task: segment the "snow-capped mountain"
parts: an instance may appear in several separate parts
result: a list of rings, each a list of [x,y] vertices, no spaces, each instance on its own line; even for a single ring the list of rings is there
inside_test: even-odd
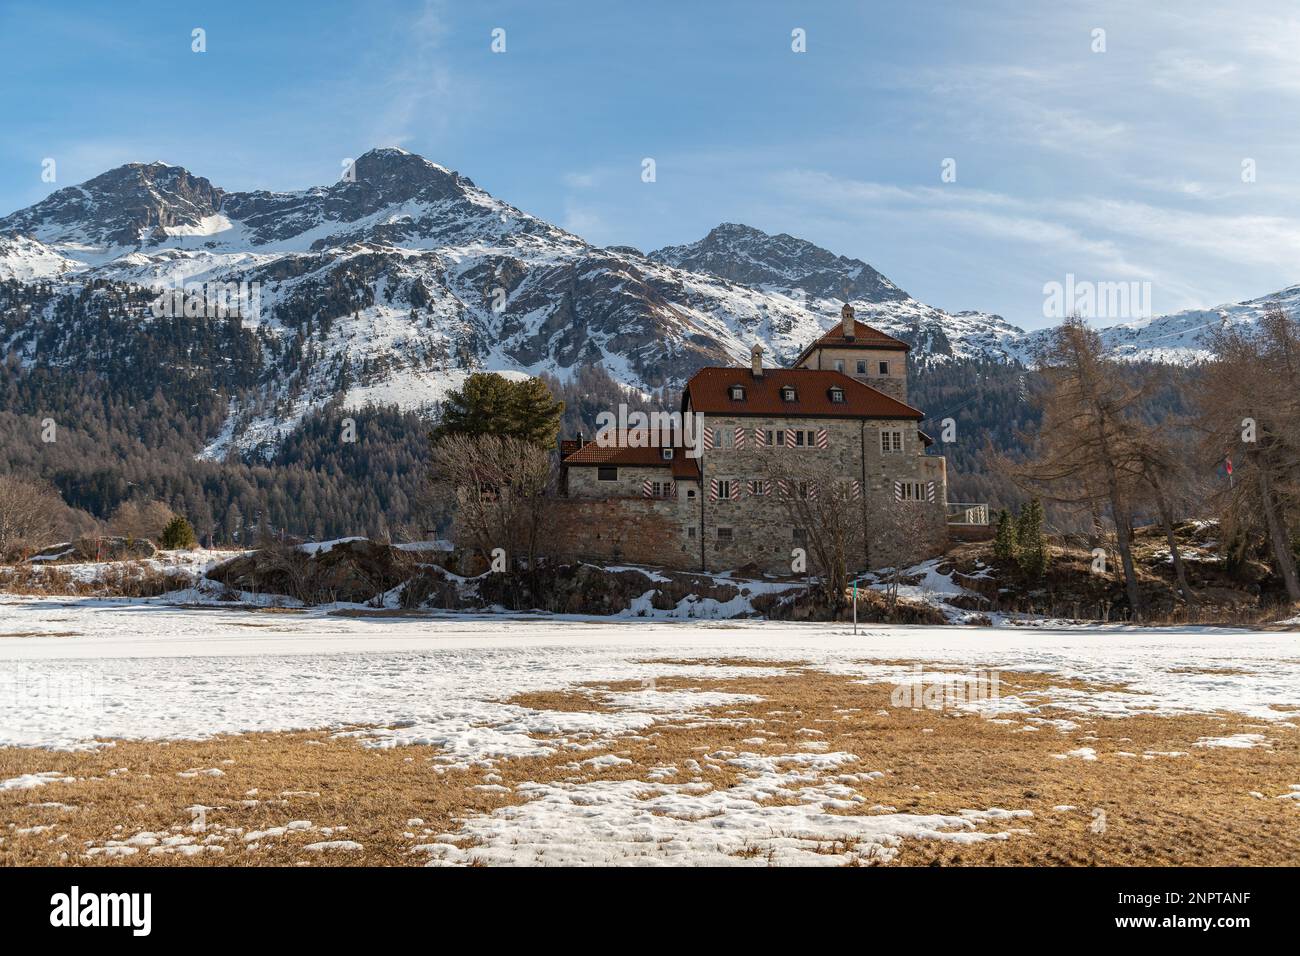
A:
[[[1214,337],[1217,332],[1234,329],[1250,331],[1272,307],[1279,306],[1289,315],[1300,315],[1300,284],[1276,292],[1240,302],[1223,304],[1210,309],[1192,309],[1098,328],[1102,343],[1112,355],[1124,361],[1157,363],[1175,365],[1190,365],[1210,359],[1214,354]],[[1022,333],[1015,345],[1024,364],[1032,364],[1034,354],[1046,341],[1052,330],[1048,328]]]
[[[601,364],[615,380],[639,391],[680,384],[701,366],[747,362],[751,345],[762,343],[771,362],[784,363],[836,321],[844,298],[853,302],[861,319],[912,343],[919,364],[962,358],[1021,361],[1037,338],[990,313],[948,313],[914,299],[870,266],[784,234],[773,236],[743,225],[722,224],[698,242],[643,253],[627,247],[601,248],[497,199],[463,176],[399,148],[367,151],[339,183],[292,192],[228,192],[179,167],[158,163],[125,165],[0,219],[0,280],[48,283],[71,294],[93,297],[104,281],[161,291],[207,283],[247,284],[259,293],[242,307],[245,323],[268,345],[260,385],[233,399],[225,425],[204,454],[269,448],[304,415],[336,397],[352,408],[371,402],[417,407],[436,402],[474,369],[568,377],[581,366]],[[1108,340],[1124,355],[1183,359],[1195,351],[1196,325],[1223,311],[1174,316],[1107,330]],[[14,318],[0,354],[74,367],[84,358],[73,349],[60,353],[53,306]]]
[[[704,239],[690,244],[666,247],[649,254],[650,259],[679,268],[708,274],[771,294],[804,301],[816,315],[834,315],[843,301],[853,302],[859,318],[914,345],[913,359],[922,362],[958,358],[982,358],[1004,361],[1020,359],[1017,343],[1024,332],[995,315],[978,312],[948,313],[916,300],[864,261],[834,254],[809,242],[784,234],[773,236],[745,225],[725,223],[712,230]]]
[[[1233,327],[1253,327],[1275,304],[1291,315],[1300,314],[1300,285],[1294,285],[1278,292],[1241,302],[1225,304],[1206,310],[1188,310],[1142,321],[1113,326],[1102,331],[1103,341],[1114,354],[1127,359],[1152,361],[1174,364],[1186,364],[1207,359],[1213,355],[1212,338],[1216,331]]]
[[[704,239],[690,244],[665,247],[649,254],[650,259],[681,269],[711,274],[752,288],[783,290],[801,289],[807,296],[877,303],[907,300],[909,296],[867,263],[831,253],[809,242],[784,234],[773,236],[743,224],[724,223],[713,229]]]
[[[679,385],[700,366],[746,361],[751,344],[762,343],[773,362],[787,361],[837,319],[844,290],[871,320],[937,356],[999,346],[1015,330],[972,318],[973,333],[951,338],[942,325],[955,319],[915,301],[869,266],[786,236],[771,237],[743,226],[722,226],[702,242],[645,255],[628,248],[601,249],[487,194],[466,177],[400,149],[370,150],[337,184],[294,192],[228,192],[181,168],[160,163],[127,164],[0,220],[0,278],[53,281],[70,290],[87,289],[97,279],[163,290],[204,283],[257,283],[257,313],[244,318],[262,332],[304,350],[304,360],[292,372],[268,377],[262,394],[233,405],[225,428],[207,450],[213,456],[270,442],[305,414],[342,392],[345,405],[393,401],[408,407],[435,402],[476,368],[566,377],[582,365],[600,364],[617,380],[636,390]],[[51,317],[33,314],[3,348],[31,363],[37,325]],[[79,356],[47,354],[40,360],[74,365]]]

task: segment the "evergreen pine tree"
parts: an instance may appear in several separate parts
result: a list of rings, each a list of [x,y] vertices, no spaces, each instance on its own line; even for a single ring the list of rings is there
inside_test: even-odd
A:
[[[496,373],[474,373],[469,376],[461,389],[450,392],[442,405],[441,421],[431,434],[431,440],[435,442],[448,435],[455,434],[474,436],[490,434],[505,437],[513,437],[546,447],[553,445],[558,434],[564,405],[553,397],[545,382],[536,377],[515,383]]]
[[[1007,509],[1002,509],[999,513],[993,547],[994,556],[1000,560],[1009,561],[1014,559],[1016,554],[1016,524],[1015,520]]]
[[[1047,568],[1047,554],[1046,543],[1043,531],[1043,510],[1041,502],[1038,498],[1033,498],[1021,512],[1016,525],[1016,559],[1022,571],[1032,579],[1042,578]]]

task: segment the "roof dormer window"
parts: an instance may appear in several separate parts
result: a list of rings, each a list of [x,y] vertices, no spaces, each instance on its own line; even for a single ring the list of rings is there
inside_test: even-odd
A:
[[[844,403],[845,399],[845,394],[843,389],[838,386],[834,386],[829,389],[830,402],[838,404]]]
[[[781,397],[784,402],[793,402],[797,401],[797,392],[795,387],[786,385],[781,390]]]
[[[730,400],[740,402],[745,401],[745,390],[743,386],[738,384],[730,386],[729,391]]]
[[[674,450],[671,448],[662,448],[662,460],[672,460],[674,456]]]

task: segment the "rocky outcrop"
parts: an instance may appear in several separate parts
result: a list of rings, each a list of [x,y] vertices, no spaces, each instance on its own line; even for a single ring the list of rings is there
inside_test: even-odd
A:
[[[47,547],[28,558],[28,563],[76,563],[135,560],[150,558],[156,554],[157,548],[150,540],[117,536],[99,537],[85,537],[72,542],[64,542]]]
[[[308,604],[339,602],[364,603],[372,601],[411,578],[419,564],[416,554],[357,537],[318,545],[289,545],[255,551],[223,563],[208,571],[207,577],[233,590],[259,594],[280,594]]]

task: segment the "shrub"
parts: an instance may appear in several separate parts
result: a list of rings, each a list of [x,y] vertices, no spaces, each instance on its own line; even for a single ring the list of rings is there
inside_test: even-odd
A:
[[[178,515],[170,520],[164,528],[159,541],[160,547],[165,550],[192,549],[196,547],[197,541],[194,529],[185,517]]]

